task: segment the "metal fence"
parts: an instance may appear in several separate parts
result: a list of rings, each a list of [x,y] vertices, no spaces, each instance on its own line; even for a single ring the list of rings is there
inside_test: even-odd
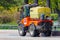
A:
[[[4,24],[0,25],[0,29],[17,29],[17,25],[13,25]]]

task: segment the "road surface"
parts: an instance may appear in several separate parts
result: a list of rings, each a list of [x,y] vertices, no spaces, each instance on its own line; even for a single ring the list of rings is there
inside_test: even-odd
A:
[[[19,37],[18,30],[0,30],[0,40],[59,40],[60,38],[60,37],[30,37],[29,33],[26,34],[28,35],[24,36],[26,37],[20,36]]]

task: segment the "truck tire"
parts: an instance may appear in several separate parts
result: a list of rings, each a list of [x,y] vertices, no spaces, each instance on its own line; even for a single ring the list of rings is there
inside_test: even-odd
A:
[[[43,30],[41,30],[43,34],[43,36],[51,36],[52,26],[50,23],[51,22],[42,22],[40,25],[43,27],[41,29]]]
[[[45,32],[44,30],[44,35],[47,36],[51,36],[52,27],[50,23],[51,22],[46,22],[44,26]]]
[[[37,30],[35,25],[33,24],[32,23],[29,27],[29,32],[31,37],[39,37],[39,31]]]
[[[25,28],[23,24],[19,24],[18,27],[18,32],[20,36],[25,36],[26,34],[26,26]]]
[[[49,30],[45,32],[44,31],[44,36],[47,37],[51,36],[51,31]]]

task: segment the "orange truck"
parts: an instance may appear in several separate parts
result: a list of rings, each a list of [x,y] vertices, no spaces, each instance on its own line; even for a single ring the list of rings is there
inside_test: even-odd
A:
[[[22,13],[24,17],[23,17],[19,23],[18,30],[20,36],[25,36],[27,32],[29,32],[31,36],[35,37],[39,36],[40,33],[43,33],[45,37],[46,36],[50,36],[51,34],[52,29],[53,21],[50,17],[51,11],[49,7],[42,7],[38,6],[38,0],[35,0],[35,3],[33,4],[29,3],[31,4],[28,4],[28,0],[27,1],[25,0],[25,4],[27,5],[24,5],[23,9],[24,7],[24,9],[23,13]]]

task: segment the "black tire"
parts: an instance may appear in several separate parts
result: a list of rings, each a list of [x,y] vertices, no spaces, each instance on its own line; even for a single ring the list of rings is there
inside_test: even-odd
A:
[[[47,36],[51,36],[52,27],[50,23],[51,22],[46,22],[44,26],[45,31],[44,29],[44,34],[47,38]]]
[[[43,22],[39,25],[43,26],[40,28],[43,30],[41,30],[43,34],[41,35],[46,36],[51,36],[52,26],[50,23],[51,22]]]
[[[51,36],[51,30],[47,30],[49,31],[44,32],[44,36],[47,37]]]
[[[39,31],[37,30],[35,25],[33,24],[31,24],[29,28],[30,36],[33,37],[39,37]]]
[[[25,36],[26,34],[26,26],[25,28],[23,24],[19,24],[18,27],[18,32],[20,36]]]

